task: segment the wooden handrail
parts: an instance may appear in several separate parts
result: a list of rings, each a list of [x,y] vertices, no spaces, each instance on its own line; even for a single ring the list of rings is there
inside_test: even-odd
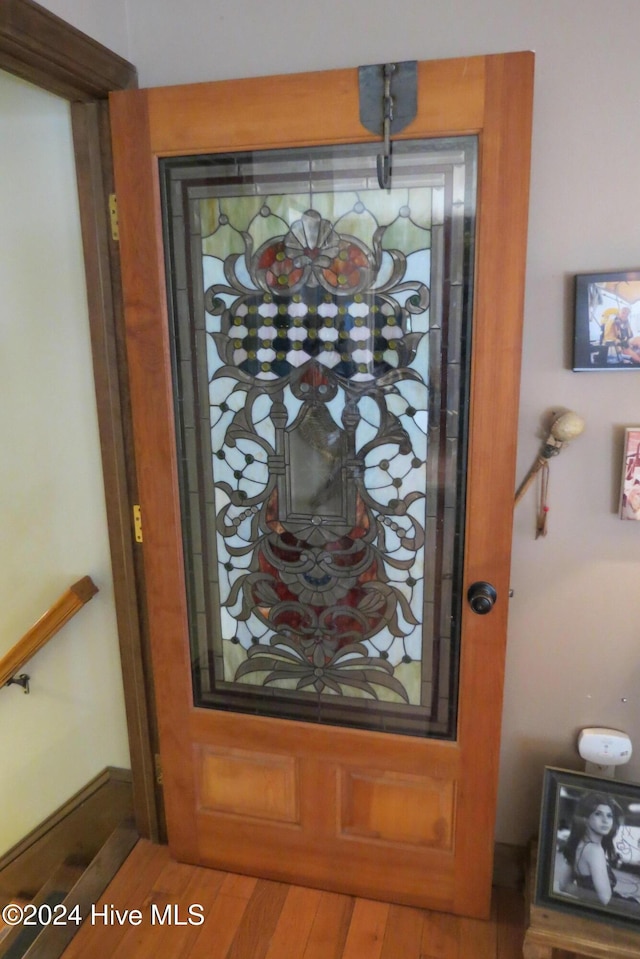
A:
[[[62,594],[59,598],[40,618],[0,661],[0,687],[4,686],[28,660],[32,658],[62,627],[70,619],[97,593],[98,589],[90,577],[86,575]]]

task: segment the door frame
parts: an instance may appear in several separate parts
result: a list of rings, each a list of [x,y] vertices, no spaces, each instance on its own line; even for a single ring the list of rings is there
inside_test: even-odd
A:
[[[108,196],[114,192],[110,139],[108,95],[110,91],[137,88],[137,69],[129,62],[31,0],[2,0],[0,7],[0,68],[70,102],[88,303],[91,344],[108,527],[132,773],[135,822],[139,835],[157,841],[165,835],[161,793],[155,771],[156,735],[153,696],[145,630],[145,600],[142,557],[135,548],[130,505],[136,501],[137,484],[132,450],[128,379],[123,342],[123,322],[119,251],[111,231]]]
[[[481,160],[484,173],[479,202],[482,209],[477,248],[475,352],[471,374],[495,402],[472,407],[469,458],[482,481],[468,492],[466,543],[481,546],[479,559],[466,567],[467,584],[491,576],[501,598],[490,617],[475,617],[464,607],[469,632],[461,660],[461,680],[480,676],[479,700],[493,705],[489,711],[462,702],[459,715],[459,740],[468,743],[499,742],[506,628],[507,607],[521,340],[521,329],[497,338],[501,318],[521,314],[523,310],[534,54],[526,51],[419,64],[435,93],[422,108],[434,135],[472,134],[481,131]],[[278,148],[309,141],[305,118],[309,115],[307,99],[284,97],[291,76],[162,87],[113,95],[114,142],[124,145],[115,167],[123,207],[122,238],[124,249],[136,252],[123,260],[130,309],[132,393],[138,404],[137,430],[168,464],[175,464],[174,435],[166,425],[174,420],[167,410],[173,405],[168,376],[168,342],[154,338],[154,320],[165,313],[162,248],[136,243],[139,235],[161,234],[156,159],[161,156],[197,155],[212,149],[208,134],[214,113],[218,137],[215,150]],[[184,635],[184,598],[166,588],[183,577],[181,538],[175,534],[173,521],[179,513],[177,489],[146,462],[140,473],[147,525],[149,590],[158,602],[148,605],[157,630],[172,637]],[[350,120],[357,115],[351,70],[298,75],[296,79],[307,98],[318,79],[332,82],[326,99],[338,106],[322,116],[314,143],[355,142]],[[463,765],[472,785],[485,775],[492,780],[492,800],[480,806],[481,814],[459,843],[460,862],[482,860],[482,874],[492,874],[487,849],[479,850],[476,836],[493,837],[498,771],[497,750],[487,755],[479,751],[466,756]],[[190,681],[185,680],[186,645],[174,644],[172,656],[159,662],[156,677],[162,696],[192,705]],[[164,771],[175,796],[196,790],[174,715],[164,719],[164,746],[177,762]],[[198,840],[167,788],[175,851],[191,862]],[[289,103],[285,136],[281,122],[266,140],[259,124],[273,102]],[[496,398],[488,371],[477,362],[479,356],[497,354],[505,372],[504,391]],[[229,714],[221,714],[218,727],[231,737]],[[509,522],[498,528],[493,521],[508,506]],[[474,785],[464,787],[465,803],[473,803]],[[374,140],[372,135],[361,131],[355,141]],[[456,909],[461,908],[463,892],[456,889]],[[490,237],[501,238],[497,257]],[[488,906],[477,897],[478,916]],[[482,441],[472,439],[479,423]],[[507,177],[513,190],[502,190]],[[193,709],[194,730],[200,715]],[[143,400],[154,395],[153,408]],[[509,242],[507,233],[523,241]]]

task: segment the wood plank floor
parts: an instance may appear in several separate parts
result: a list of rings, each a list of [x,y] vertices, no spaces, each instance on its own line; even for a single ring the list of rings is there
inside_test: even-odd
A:
[[[166,848],[140,840],[95,908],[94,922],[87,918],[61,959],[201,959],[522,959],[524,908],[522,895],[514,890],[495,889],[491,920],[485,922],[467,919],[180,864],[172,861]],[[137,910],[141,913],[139,925],[123,919],[125,910]],[[189,924],[189,906],[197,904],[203,908],[192,911],[191,919],[202,924]],[[574,959],[568,953],[555,953],[554,959]],[[175,923],[159,923],[170,916]],[[140,917],[131,913],[134,923]]]

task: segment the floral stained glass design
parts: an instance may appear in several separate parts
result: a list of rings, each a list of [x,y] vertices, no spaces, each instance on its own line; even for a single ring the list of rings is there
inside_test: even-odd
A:
[[[424,735],[454,735],[462,482],[467,319],[475,154],[473,139],[404,145],[394,155],[393,189],[381,192],[375,181],[375,151],[358,147],[163,161],[173,324],[177,420],[196,704]]]

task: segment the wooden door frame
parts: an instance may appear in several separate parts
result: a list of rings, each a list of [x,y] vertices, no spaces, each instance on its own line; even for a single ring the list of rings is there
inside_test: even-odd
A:
[[[111,91],[138,87],[136,67],[31,0],[2,0],[0,7],[0,68],[70,102],[87,291],[90,329],[108,527],[133,782],[135,820],[140,835],[157,841],[164,833],[162,803],[155,772],[155,714],[145,631],[144,581],[141,555],[136,550],[132,533],[131,504],[135,502],[136,482],[131,433],[128,380],[124,351],[119,249],[112,237],[107,200],[113,189],[108,96]]]
[[[224,798],[216,820],[216,801],[204,799],[197,765],[209,746],[260,752],[272,734],[265,721],[220,710],[210,737],[204,710],[194,710],[188,654],[182,547],[169,356],[160,212],[157,158],[254,149],[281,149],[293,144],[351,143],[374,139],[357,126],[357,91],[352,70],[346,70],[114,93],[111,101],[118,189],[122,206],[121,224],[132,395],[140,450],[153,450],[153,457],[140,457],[140,480],[147,528],[146,549],[151,636],[173,640],[154,649],[166,764],[166,795],[173,850],[180,859],[222,867],[252,869],[250,842],[255,838],[246,827],[248,856],[235,855],[244,837],[224,828]],[[469,817],[457,844],[450,911],[470,908],[465,898],[492,869],[488,851],[480,841],[493,838],[498,754],[481,746],[499,740],[512,509],[501,523],[500,514],[513,499],[517,410],[517,383],[522,333],[511,327],[496,340],[500,316],[515,317],[522,313],[533,67],[533,54],[524,52],[419,64],[431,94],[423,100],[414,128],[403,131],[404,136],[480,134],[480,217],[477,236],[473,379],[480,392],[470,407],[469,467],[472,473],[467,502],[465,585],[490,577],[502,598],[490,617],[476,617],[465,605],[461,613],[467,628],[461,658],[461,690],[475,683],[475,699],[461,696],[457,741],[465,751],[449,781],[461,782],[456,809],[475,804],[477,821]],[[334,760],[338,751],[325,726],[306,730],[278,725],[277,755],[298,756],[297,743],[313,732],[318,754]],[[308,125],[319,84],[324,98],[337,108],[323,115],[320,127]],[[260,874],[282,879],[274,845],[265,844]],[[278,127],[262,128],[262,119],[273,101],[288,105]],[[327,875],[321,858],[307,881],[325,886]],[[488,883],[472,903],[475,916],[488,907]],[[190,795],[195,809],[203,809],[200,835],[192,813],[181,804]],[[501,365],[503,391],[497,397],[491,370]],[[358,886],[362,895],[378,897],[381,886]],[[305,759],[314,776],[322,764],[310,753]],[[340,730],[357,755],[356,732]],[[461,875],[464,863],[475,863],[475,875]],[[159,244],[139,244],[139,236],[156,237]],[[208,839],[216,844],[216,858],[204,848]],[[486,803],[474,788],[489,786]],[[187,732],[203,747],[192,751]],[[403,756],[407,772],[416,758]],[[209,138],[214,114],[216,140]],[[491,356],[494,366],[477,361]],[[296,82],[295,98],[287,87]],[[415,889],[421,881],[416,865]],[[238,740],[241,725],[247,740]],[[496,407],[501,428],[496,432]]]

